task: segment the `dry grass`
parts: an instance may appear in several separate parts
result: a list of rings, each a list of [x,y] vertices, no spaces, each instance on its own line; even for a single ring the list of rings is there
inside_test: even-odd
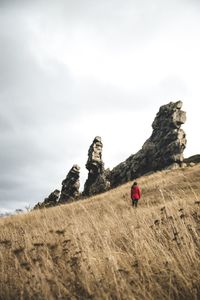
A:
[[[0,220],[0,300],[13,299],[129,299],[133,300],[150,299],[200,299],[200,201],[200,164],[194,167],[179,170],[159,172],[137,179],[143,190],[143,196],[137,209],[131,208],[129,195],[131,182],[116,189],[92,198],[74,203],[44,210],[37,211]]]

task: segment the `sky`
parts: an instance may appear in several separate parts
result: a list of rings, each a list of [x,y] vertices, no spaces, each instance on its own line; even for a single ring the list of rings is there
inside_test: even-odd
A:
[[[101,136],[103,143],[103,159],[106,167],[112,168],[140,149],[145,141],[150,137],[152,130],[151,125],[160,106],[173,101],[183,100],[183,108],[187,113],[187,121],[183,127],[187,136],[187,147],[184,153],[185,157],[200,153],[197,131],[199,125],[200,89],[199,85],[200,71],[200,1],[196,0],[75,0],[33,0],[0,0],[0,174],[0,213],[30,207],[47,197],[54,189],[61,189],[61,183],[73,165],[78,164],[81,168],[81,190],[87,177],[85,166],[89,147],[96,135]]]

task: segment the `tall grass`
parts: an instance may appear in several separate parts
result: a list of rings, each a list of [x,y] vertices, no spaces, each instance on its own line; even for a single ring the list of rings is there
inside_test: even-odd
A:
[[[130,196],[130,182],[106,193],[81,201],[67,205],[37,211],[0,220],[0,299],[115,299],[149,299],[200,299],[200,201],[200,165],[180,170],[159,172],[137,179],[142,189],[142,198],[137,209],[131,207]]]

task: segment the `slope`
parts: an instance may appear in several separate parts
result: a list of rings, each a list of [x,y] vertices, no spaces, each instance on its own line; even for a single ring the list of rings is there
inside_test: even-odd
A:
[[[199,257],[200,243],[199,239],[200,231],[200,163],[195,166],[174,170],[168,170],[141,177],[137,180],[142,189],[142,198],[138,208],[134,210],[130,204],[130,182],[106,193],[77,202],[52,208],[35,211],[23,215],[13,216],[0,220],[0,300],[13,299],[142,299],[198,299],[200,295],[200,261]]]

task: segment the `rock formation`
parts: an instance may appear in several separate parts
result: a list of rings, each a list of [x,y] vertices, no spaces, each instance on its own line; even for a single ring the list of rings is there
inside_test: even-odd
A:
[[[169,104],[161,106],[152,125],[153,129],[152,134],[142,147],[142,149],[135,154],[130,156],[127,160],[118,165],[110,172],[109,179],[111,183],[111,188],[134,179],[147,173],[163,169],[170,166],[174,168],[180,166],[183,162],[183,154],[186,144],[186,139],[184,131],[180,128],[182,124],[184,124],[186,120],[186,113],[181,110],[182,106],[182,101],[170,102]]]
[[[185,162],[187,166],[188,166],[192,165],[190,166],[200,163],[200,154],[195,154],[197,155],[194,155],[184,159],[184,164]]]
[[[97,136],[96,136],[91,145],[88,152],[88,159],[86,164],[86,168],[87,168],[89,172],[88,174],[88,178],[85,183],[84,188],[83,194],[84,196],[88,196],[103,192],[109,189],[110,185],[110,184],[106,177],[106,172],[104,168],[104,164],[102,158],[102,151],[103,145],[101,139],[101,137]]]
[[[87,179],[84,186],[83,196],[90,196],[100,193],[141,176],[147,173],[168,168],[175,168],[196,162],[199,163],[199,155],[185,160],[184,161],[183,154],[186,144],[186,139],[184,131],[179,127],[186,122],[186,113],[181,110],[182,106],[182,101],[177,101],[161,106],[152,124],[153,131],[150,137],[136,154],[132,155],[127,159],[115,167],[110,171],[109,169],[105,170],[102,158],[102,151],[103,145],[100,137],[96,136],[88,151],[88,159],[86,165],[87,170],[89,171]],[[80,199],[79,187],[80,187],[79,177],[80,167],[75,164],[71,169],[62,183],[62,188],[59,200],[58,201],[59,193],[57,189],[45,199],[43,203],[38,203],[34,208],[47,207],[68,202],[76,199]]]
[[[80,194],[79,192],[80,184],[79,178],[80,168],[78,165],[73,165],[73,166],[62,183],[62,187],[59,203],[63,203],[67,202],[72,201],[78,198]]]
[[[55,191],[53,192],[46,198],[45,199],[43,202],[39,202],[35,205],[34,209],[43,208],[45,208],[46,206],[46,208],[57,205],[58,204],[58,200],[60,192],[60,191],[56,189],[57,190],[53,190]]]

